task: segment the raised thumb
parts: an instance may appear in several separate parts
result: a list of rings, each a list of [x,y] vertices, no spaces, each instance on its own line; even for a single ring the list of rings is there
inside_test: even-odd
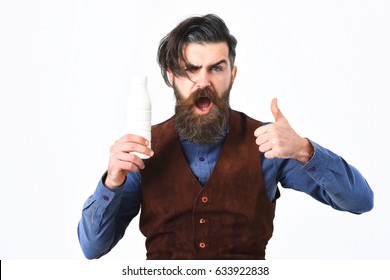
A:
[[[283,115],[278,106],[277,99],[278,98],[273,98],[272,102],[271,103],[271,110],[275,120],[275,122],[277,122],[285,119],[284,115]]]

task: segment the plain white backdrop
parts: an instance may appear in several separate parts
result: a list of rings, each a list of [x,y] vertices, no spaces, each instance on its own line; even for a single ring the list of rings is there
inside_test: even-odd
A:
[[[148,87],[153,103],[153,124],[172,116],[174,99],[171,89],[164,84],[156,60],[158,42],[179,22],[189,16],[215,13],[222,17],[238,40],[236,64],[239,72],[231,94],[232,107],[262,121],[273,121],[270,106],[272,97],[278,97],[280,108],[298,133],[311,139],[339,154],[363,173],[375,193],[375,207],[371,212],[360,215],[339,212],[312,199],[307,195],[284,189],[277,205],[274,235],[267,248],[267,258],[271,260],[290,259],[390,259],[390,249],[389,154],[390,54],[390,5],[385,0],[271,1],[204,0],[192,1],[175,0],[155,1],[80,0],[56,1],[0,0],[0,153],[1,191],[0,214],[0,259],[84,259],[78,243],[76,230],[83,203],[94,190],[107,165],[109,146],[125,132],[125,102],[129,87],[129,77],[134,74],[148,75]],[[104,259],[145,259],[144,239],[138,229],[138,218],[129,227],[124,238]]]

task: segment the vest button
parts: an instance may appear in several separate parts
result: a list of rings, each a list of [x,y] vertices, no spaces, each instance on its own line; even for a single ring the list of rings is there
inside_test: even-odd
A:
[[[199,248],[204,249],[206,246],[207,245],[203,242],[200,242],[199,244]]]
[[[202,218],[199,220],[200,225],[201,224],[202,224],[206,223],[206,219]]]
[[[205,196],[201,198],[202,203],[207,203],[208,201],[208,197]]]

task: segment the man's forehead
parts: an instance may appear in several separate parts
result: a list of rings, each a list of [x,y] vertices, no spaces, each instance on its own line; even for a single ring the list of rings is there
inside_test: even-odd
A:
[[[188,43],[184,44],[183,49],[183,54],[185,59],[187,63],[194,65],[201,66],[206,64],[211,65],[223,60],[228,62],[229,52],[228,46],[226,42],[220,42],[216,43]]]

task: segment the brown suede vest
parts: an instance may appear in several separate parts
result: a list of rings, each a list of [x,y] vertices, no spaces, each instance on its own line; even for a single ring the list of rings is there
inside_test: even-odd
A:
[[[252,120],[242,113],[230,111],[229,132],[223,144],[218,160],[206,185],[202,187],[192,173],[185,159],[178,136],[175,129],[173,118],[152,128],[152,143],[155,156],[145,161],[146,167],[141,173],[142,179],[142,206],[140,220],[140,230],[146,237],[147,259],[264,259],[266,246],[272,235],[275,209],[275,203],[269,201],[265,189],[261,169],[261,159],[253,132],[262,123]]]

